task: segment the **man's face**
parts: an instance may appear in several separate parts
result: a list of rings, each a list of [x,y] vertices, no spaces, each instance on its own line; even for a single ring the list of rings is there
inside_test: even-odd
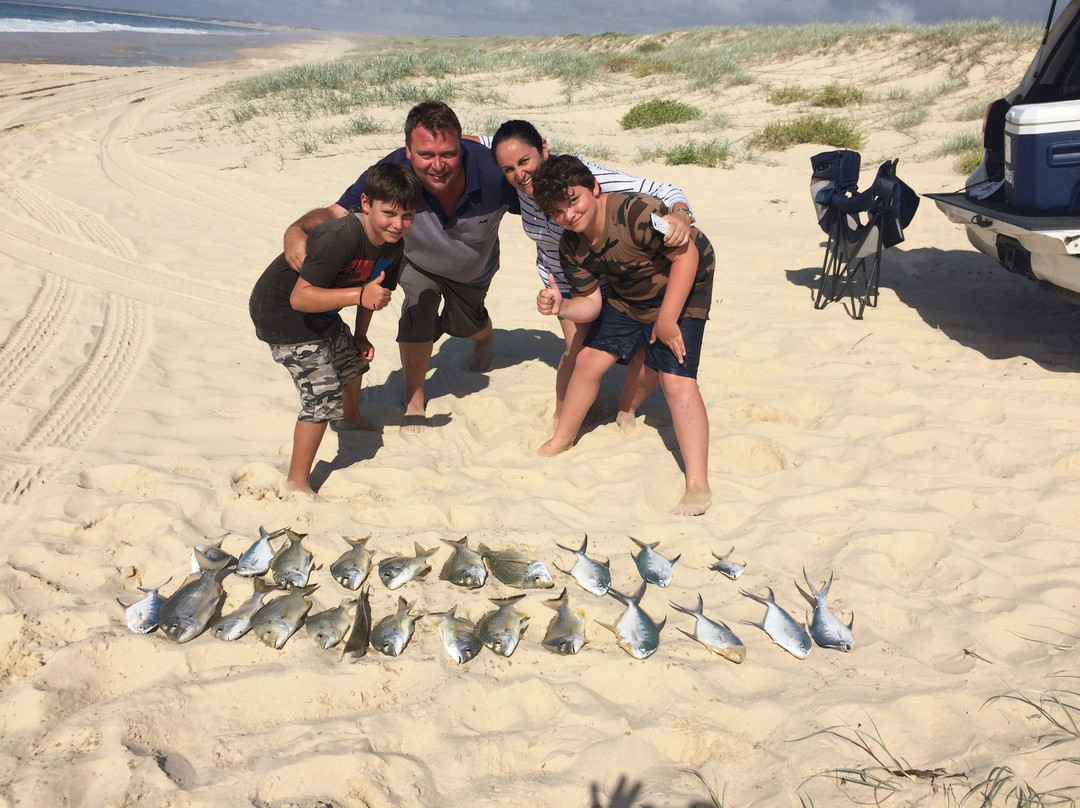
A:
[[[373,243],[397,243],[411,228],[414,221],[415,211],[404,209],[398,204],[380,200],[370,201],[365,193],[361,198],[362,209],[368,217]]]
[[[586,188],[582,186],[570,186],[567,190],[567,200],[557,206],[550,217],[553,222],[564,229],[579,233],[583,233],[594,225],[598,212],[598,203],[599,189],[595,184],[593,188]]]
[[[461,149],[460,136],[452,131],[444,130],[436,134],[421,126],[417,126],[413,130],[406,144],[406,154],[412,165],[414,171],[425,189],[434,194],[444,190],[458,177],[461,171]]]

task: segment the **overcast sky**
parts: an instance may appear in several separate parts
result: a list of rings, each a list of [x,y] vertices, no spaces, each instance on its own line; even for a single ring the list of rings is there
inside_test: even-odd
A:
[[[362,33],[411,35],[542,35],[562,33],[596,33],[608,31],[640,33],[710,25],[789,25],[819,22],[891,23],[925,25],[960,19],[997,19],[1032,24],[1044,24],[1052,0],[580,0],[576,2],[528,0],[289,0],[81,0],[76,0],[72,5],[229,20]],[[1069,0],[1057,0],[1059,11]]]

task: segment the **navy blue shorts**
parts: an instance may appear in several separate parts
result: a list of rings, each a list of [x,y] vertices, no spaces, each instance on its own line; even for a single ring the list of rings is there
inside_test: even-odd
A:
[[[584,342],[585,346],[614,355],[622,363],[627,363],[644,343],[645,347],[645,365],[651,369],[677,376],[696,378],[700,359],[705,320],[685,317],[678,321],[685,348],[684,364],[680,364],[671,349],[658,339],[650,345],[649,340],[652,334],[653,324],[636,321],[605,302],[599,315],[592,325]]]

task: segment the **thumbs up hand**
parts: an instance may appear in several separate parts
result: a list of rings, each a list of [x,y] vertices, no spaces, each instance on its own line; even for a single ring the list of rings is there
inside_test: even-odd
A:
[[[550,271],[547,276],[547,287],[541,290],[537,296],[537,308],[540,313],[546,315],[558,315],[561,308],[562,299],[562,295]]]
[[[361,292],[361,305],[365,308],[375,311],[381,310],[389,304],[392,295],[392,291],[383,287],[382,282],[384,276],[380,273],[367,284],[363,288]]]

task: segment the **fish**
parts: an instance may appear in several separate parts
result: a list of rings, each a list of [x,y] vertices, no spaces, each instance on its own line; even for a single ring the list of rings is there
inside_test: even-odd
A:
[[[358,600],[348,600],[336,607],[322,611],[308,617],[305,622],[305,628],[308,634],[318,646],[324,649],[332,648],[349,634],[354,622],[354,615],[350,613],[350,607],[357,604]]]
[[[456,605],[447,612],[431,613],[428,617],[436,618],[437,622],[436,626],[448,654],[456,662],[460,664],[466,663],[477,655],[483,646],[476,634],[476,626],[472,621],[456,616]]]
[[[237,564],[237,559],[233,556],[220,548],[225,538],[230,534],[226,533],[216,539],[210,541],[210,543],[197,545],[193,549],[190,562],[191,566],[191,573],[196,575],[201,572],[201,568],[194,550],[200,551],[207,559],[213,562],[226,559],[226,566]]]
[[[633,556],[640,574],[645,581],[661,587],[667,587],[672,582],[672,566],[681,558],[681,554],[670,560],[654,551],[659,542],[647,544],[634,538],[630,537],[641,549],[637,556]]]
[[[627,607],[617,624],[613,626],[600,623],[615,634],[617,643],[623,650],[636,659],[643,660],[652,655],[658,647],[660,632],[666,624],[666,618],[657,625],[638,605],[648,585],[644,580],[637,592],[630,597],[610,588],[607,593]]]
[[[745,565],[730,560],[730,556],[734,550],[734,545],[726,555],[721,556],[713,552],[712,554],[717,560],[709,569],[719,572],[730,579],[734,580],[738,579],[745,569]]]
[[[703,601],[700,593],[697,598],[697,604],[695,608],[684,607],[669,601],[670,606],[680,612],[697,617],[693,635],[679,628],[681,632],[715,652],[735,663],[740,663],[744,661],[746,653],[745,646],[735,633],[722,621],[713,621],[703,615]]]
[[[767,597],[754,594],[740,589],[741,594],[767,606],[767,611],[761,624],[743,620],[746,624],[758,627],[765,631],[773,642],[801,660],[807,658],[812,648],[811,639],[804,627],[796,621],[775,602],[773,590],[766,586]]]
[[[268,594],[279,589],[275,586],[258,578],[254,578],[253,583],[253,594],[251,598],[236,610],[215,620],[211,627],[212,634],[215,638],[226,641],[232,641],[240,638],[252,628],[252,620],[257,611],[262,607]]]
[[[578,653],[586,642],[584,634],[585,626],[585,615],[583,610],[570,608],[565,586],[558,598],[544,601],[545,605],[555,610],[556,614],[548,626],[542,645],[555,653],[569,655]]]
[[[159,627],[169,640],[180,643],[189,641],[203,632],[219,609],[226,595],[220,581],[226,575],[229,558],[210,559],[200,550],[196,548],[195,553],[201,572],[189,576],[177,590],[161,604],[158,613]]]
[[[401,654],[409,642],[413,634],[415,621],[419,615],[410,614],[411,606],[403,597],[399,597],[397,613],[383,618],[372,628],[370,641],[373,648],[386,655],[395,657]]]
[[[259,529],[260,537],[242,553],[237,562],[236,574],[244,577],[261,575],[267,571],[274,554],[269,540],[285,534],[285,528],[269,534],[262,525]]]
[[[495,653],[505,657],[512,655],[527,627],[528,615],[513,608],[514,604],[525,597],[524,593],[519,595],[505,598],[494,598],[490,599],[498,608],[486,614],[477,625],[476,634],[481,643]]]
[[[553,588],[554,584],[550,573],[545,565],[537,559],[512,547],[502,551],[493,550],[480,543],[479,552],[487,562],[491,571],[499,581],[509,586],[522,589],[543,588]]]
[[[449,581],[453,584],[470,589],[481,588],[486,582],[488,572],[480,553],[468,547],[466,536],[458,540],[441,539],[453,548],[453,552],[442,567],[439,575],[440,579]]]
[[[810,633],[815,642],[821,647],[848,652],[855,646],[852,632],[854,619],[853,613],[847,626],[827,608],[825,601],[833,580],[832,572],[820,591],[815,589],[804,568],[803,573],[805,582],[809,588],[809,593],[802,590],[796,581],[795,585],[800,593],[814,608],[812,616],[808,621]]]
[[[128,605],[117,599],[120,606],[125,609],[126,619],[126,624],[131,631],[138,634],[145,634],[153,632],[158,627],[160,606],[165,602],[165,598],[159,594],[158,590],[173,580],[171,578],[157,588],[148,588],[138,587],[139,591],[145,593],[144,597]]]
[[[330,567],[331,576],[344,588],[354,591],[358,590],[367,578],[370,572],[374,551],[367,549],[366,544],[371,536],[360,539],[352,539],[345,536],[344,540],[351,546]]]
[[[370,588],[365,588],[360,594],[356,608],[353,625],[344,645],[343,656],[350,653],[356,660],[366,655],[369,644],[372,624],[369,597]]]
[[[570,571],[558,570],[563,573],[572,575],[580,586],[587,591],[601,597],[606,594],[611,583],[610,566],[610,561],[599,562],[586,556],[588,538],[586,534],[579,550],[575,550],[555,542],[558,548],[576,555],[576,561]]]
[[[260,640],[270,647],[280,650],[286,642],[299,628],[304,618],[313,606],[309,595],[318,588],[318,584],[311,584],[306,586],[291,588],[289,593],[265,604],[253,616],[253,630]]]
[[[436,553],[438,548],[424,550],[418,543],[414,543],[415,555],[411,557],[401,556],[386,559],[378,564],[378,574],[380,579],[388,589],[394,590],[415,579],[423,579],[431,570],[428,558]]]
[[[285,586],[303,588],[307,586],[311,571],[314,566],[314,560],[312,555],[302,544],[302,539],[308,534],[299,534],[287,527],[284,532],[288,540],[277,552],[273,557],[270,563],[270,570],[273,578],[279,586]]]

